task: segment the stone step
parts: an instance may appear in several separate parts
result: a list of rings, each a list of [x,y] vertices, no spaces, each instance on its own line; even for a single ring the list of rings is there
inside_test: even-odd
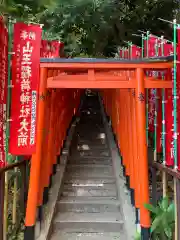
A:
[[[103,233],[99,232],[91,233],[83,232],[85,233],[78,232],[68,232],[70,233],[64,232],[59,231],[54,233],[53,232],[52,240],[127,240],[126,236],[123,233],[115,232],[108,233],[102,232]]]
[[[112,158],[109,156],[75,156],[75,155],[73,152],[72,155],[68,158],[71,159],[80,159],[78,160],[85,159],[95,159],[104,160],[108,160]]]
[[[110,190],[98,190],[100,191],[94,190],[88,190],[90,191],[83,189],[79,189],[79,191],[72,191],[64,190],[61,194],[61,196],[67,197],[71,197],[75,196],[79,197],[83,196],[84,197],[116,197],[117,195],[116,191]]]
[[[103,213],[82,213],[64,212],[66,213],[59,212],[56,216],[54,222],[53,228],[56,232],[57,229],[62,230],[66,232],[72,232],[74,229],[74,232],[102,232],[116,232],[121,231],[124,227],[123,221],[120,213],[111,213],[107,212]]]
[[[102,158],[90,157],[78,158],[74,158],[74,156],[71,156],[68,161],[68,163],[81,164],[81,163],[84,164],[82,163],[87,164],[110,164],[111,166],[112,162],[112,161],[110,157]]]
[[[73,152],[69,158],[69,161],[71,161],[71,159],[75,159],[80,161],[84,159],[93,160],[97,160],[101,161],[100,160],[104,161],[108,160],[109,161],[111,159],[110,156],[100,156],[94,155],[96,156],[89,155],[85,155],[82,153],[81,155],[76,153],[74,154]]]
[[[89,128],[89,125],[88,127],[88,131],[86,128],[86,132],[84,131],[76,131],[74,135],[74,136],[76,139],[77,140],[81,142],[84,140],[85,140],[92,143],[93,140],[98,142],[99,140],[99,143],[104,142],[101,140],[106,140],[107,143],[107,137],[104,130],[100,131],[99,130],[97,131],[96,132]]]
[[[86,170],[93,169],[93,171],[95,167],[97,169],[104,170],[104,168],[107,172],[108,168],[110,171],[112,168],[112,166],[111,165],[101,164],[99,161],[99,163],[95,165],[93,164],[80,164],[76,163],[78,164],[73,163],[69,163],[67,166],[67,171],[72,168],[72,170],[77,169],[82,169]]]
[[[80,178],[86,176],[87,178],[92,177],[100,177],[104,178],[109,177],[114,175],[113,170],[114,169],[110,166],[100,167],[88,167],[84,168],[83,165],[78,165],[77,167],[72,165],[68,165],[66,169],[66,174],[68,177],[71,176],[78,176]]]
[[[85,132],[85,130],[81,130],[76,132],[77,139],[78,141],[78,139],[82,141],[83,140],[90,140],[88,141],[95,140],[100,140],[99,135],[100,137],[101,132],[98,130],[96,131],[91,128],[90,129],[88,125],[88,131],[87,128]]]
[[[101,135],[101,134],[105,132],[104,130],[100,131],[99,129],[92,128],[88,126],[88,129],[86,125],[86,129],[80,129],[77,131],[76,132],[76,137],[77,135],[78,139],[82,140],[85,139],[89,140],[96,139],[98,140]],[[106,136],[105,134],[104,136]]]
[[[63,189],[62,196],[84,196],[91,197],[95,196],[96,197],[106,196],[115,197],[117,194],[116,186],[113,184],[105,184],[101,183],[103,184],[98,184],[98,186],[93,186],[94,184],[90,184],[86,185],[84,184],[77,186],[75,185],[77,184],[64,184]],[[92,186],[88,186],[89,185],[90,185]]]
[[[77,132],[81,134],[87,133],[88,135],[93,134],[104,132],[105,132],[105,128],[102,126],[100,126],[100,123],[98,124],[92,120],[92,124],[91,121],[91,119],[89,119],[88,129],[87,126],[87,124],[84,120],[84,123],[80,123],[75,130],[75,132]],[[88,130],[93,130],[91,131]]]
[[[119,201],[113,200],[108,201],[108,200],[102,202],[102,200],[86,201],[80,201],[82,200],[77,201],[73,202],[75,201],[65,200],[67,201],[60,200],[57,205],[57,210],[60,212],[67,212],[88,213],[93,213],[112,212],[120,212],[120,205]]]
[[[78,149],[78,146],[76,149],[77,152],[84,152],[89,155],[90,153],[90,157],[92,154],[93,156],[97,155],[104,156],[111,156],[109,155],[110,153],[108,147],[107,149],[103,148],[89,148],[88,150],[86,149],[80,149],[82,148]]]
[[[75,133],[77,133],[80,137],[85,136],[95,136],[99,134],[100,133],[104,133],[105,131],[105,129],[103,128],[99,128],[99,126],[95,126],[95,125],[94,121],[92,124],[88,124],[88,128],[87,129],[87,124],[81,124],[75,129]]]
[[[93,149],[95,150],[85,150],[79,151],[77,150],[73,152],[73,156],[77,158],[80,157],[85,157],[90,156],[97,157],[95,156],[99,157],[97,156],[104,157],[110,157],[110,153],[109,150],[99,150]]]
[[[104,146],[108,145],[106,140],[102,139],[95,139],[91,140],[87,138],[79,138],[81,139],[77,139],[77,143],[80,144],[90,144],[91,146],[91,144],[95,145],[99,145],[103,146],[106,145]]]
[[[80,123],[75,130],[75,133],[77,133],[81,136],[84,136],[86,132],[88,136],[92,136],[90,135],[92,134],[96,135],[95,134],[103,133],[105,132],[105,128],[101,126],[100,127],[100,122],[97,126],[96,124],[97,123],[92,120],[90,118],[89,121],[87,120],[90,123],[88,125],[87,123],[86,121]],[[88,126],[88,127],[87,129],[87,124]]]
[[[103,201],[112,200],[116,200],[118,199],[116,195],[116,197],[104,196],[99,197],[98,195],[98,197],[96,196],[86,197],[88,196],[61,196],[60,194],[59,198],[64,201],[69,201],[73,202],[80,201],[92,201],[92,202],[97,200],[98,201]]]
[[[108,166],[103,164],[96,164],[96,166],[93,165],[95,164],[90,165],[86,164],[83,165],[79,164],[68,164],[66,170],[66,171],[70,171],[70,170],[74,171],[75,170],[79,171],[86,170],[96,170],[100,171],[103,170],[110,171],[112,170],[112,166]]]
[[[97,184],[114,184],[116,183],[116,179],[114,177],[108,178],[103,178],[105,179],[99,178],[100,179],[94,178],[87,179],[86,176],[84,179],[80,179],[76,177],[70,176],[72,177],[68,178],[65,176],[64,180],[64,184],[77,184],[75,185],[80,184],[88,185],[92,184],[90,185],[94,184],[92,185]]]
[[[85,124],[87,126],[87,125],[92,129],[96,129],[97,127],[101,127],[103,130],[104,125],[103,127],[103,122],[101,118],[94,116],[96,115],[92,116],[85,116],[85,115],[81,117],[84,119],[80,119],[79,123],[78,121],[79,125],[79,129],[83,129],[84,127],[86,131],[87,131],[87,127],[85,128]]]
[[[80,139],[76,139],[76,143],[81,145],[82,144],[96,145],[99,146],[108,146],[108,141],[107,143],[106,139],[96,139],[94,138],[90,139],[86,138],[82,138]]]
[[[97,122],[95,121],[91,118],[87,119],[87,118],[82,121],[78,123],[80,124],[77,127],[76,132],[82,133],[87,132],[88,134],[92,133],[88,131],[88,129],[93,131],[92,132],[96,133],[97,132],[105,132],[105,130],[103,126],[102,127],[102,123],[101,120],[97,119],[96,118]],[[88,124],[88,128],[87,127]]]
[[[87,148],[88,146],[90,150],[101,151],[108,151],[109,149],[108,150],[108,145],[106,144],[99,144],[89,143],[81,142],[77,142],[77,148],[80,148],[77,150],[81,149],[80,150],[82,149],[83,151],[83,145],[87,145]]]
[[[68,165],[74,164],[75,166],[75,164],[80,165],[92,165],[96,166],[94,165],[99,164],[110,166],[112,166],[112,161],[110,160],[104,160],[104,161],[101,159],[97,160],[99,159],[79,159],[81,160],[77,159],[72,159],[68,161]]]
[[[78,191],[78,190],[83,188],[87,190],[87,191],[94,190],[106,190],[104,191],[109,190],[114,190],[116,189],[116,185],[115,184],[101,183],[90,182],[82,183],[74,182],[72,183],[64,183],[63,189],[65,190],[72,191],[72,190],[74,191]]]

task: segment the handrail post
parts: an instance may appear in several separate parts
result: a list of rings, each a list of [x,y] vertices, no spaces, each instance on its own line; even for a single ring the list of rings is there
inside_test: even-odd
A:
[[[141,198],[140,207],[140,216],[141,232],[141,236],[142,240],[148,240],[150,237],[150,216],[149,212],[144,206],[145,203],[149,203],[149,192],[148,171],[148,162],[147,149],[146,128],[146,122],[145,101],[145,97],[144,76],[144,70],[141,68],[137,68],[136,71],[136,105],[137,127],[138,141],[139,169],[140,175],[139,173],[140,193]]]
[[[38,201],[39,192],[40,186],[38,185],[42,182],[40,182],[40,177],[42,153],[43,133],[44,124],[45,108],[45,100],[42,96],[46,95],[47,73],[47,68],[41,68],[40,73],[40,79],[39,94],[38,109],[37,130],[37,138],[36,149],[36,153],[32,155],[31,162],[30,178],[27,205],[26,212],[25,227],[26,227],[24,235],[24,240],[34,240],[35,238],[35,232],[36,216]]]

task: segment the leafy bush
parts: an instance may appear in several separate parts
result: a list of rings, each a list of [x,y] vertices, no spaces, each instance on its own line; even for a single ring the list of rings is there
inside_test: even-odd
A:
[[[172,240],[174,239],[175,219],[175,206],[173,201],[170,202],[168,197],[167,196],[162,199],[162,200],[158,202],[157,206],[153,206],[152,204],[145,204],[145,208],[149,210],[151,214],[152,221],[151,228],[151,237],[156,240]],[[139,240],[142,238],[141,237],[140,233],[136,233],[135,240]]]

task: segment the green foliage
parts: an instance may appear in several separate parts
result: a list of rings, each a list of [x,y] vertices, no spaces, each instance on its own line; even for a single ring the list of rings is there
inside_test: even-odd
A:
[[[173,239],[174,228],[175,220],[175,209],[174,202],[169,203],[169,199],[168,197],[164,197],[158,204],[155,208],[152,204],[145,204],[146,209],[148,209],[152,214],[152,219],[151,232],[156,239],[163,239],[161,240],[168,239]]]
[[[146,204],[144,205],[146,209],[150,211],[152,220],[151,229],[151,235],[152,239],[159,240],[170,240],[174,239],[173,236],[175,228],[175,207],[174,202],[170,202],[168,197],[167,196],[162,199],[162,200],[158,202],[157,206],[153,206],[152,204]],[[138,232],[136,232],[136,234],[134,238],[134,240],[141,240],[141,234]]]
[[[52,11],[56,6],[56,1],[54,0],[46,0],[42,1],[40,0],[36,1],[30,0],[2,0],[2,2],[0,4],[0,12],[6,16],[10,16],[18,21],[22,21],[27,22],[25,21],[39,23],[42,17],[45,13],[47,11]]]
[[[131,40],[135,43],[140,45],[140,38],[134,37],[133,38],[132,33],[137,33],[137,30],[149,30],[158,35],[164,35],[171,40],[172,28],[166,23],[159,21],[157,17],[160,17],[171,21],[175,15],[178,15],[179,3],[177,0],[130,0],[85,0],[37,0],[5,0],[1,6],[2,11],[9,14],[18,20],[33,22],[44,24],[45,37],[50,36],[50,39],[54,38],[62,40],[65,44],[67,53],[72,56],[77,56],[81,55],[99,57],[103,56],[108,57],[114,56],[119,46],[124,44],[123,40]]]
[[[141,234],[138,232],[136,232],[134,240],[141,240]]]

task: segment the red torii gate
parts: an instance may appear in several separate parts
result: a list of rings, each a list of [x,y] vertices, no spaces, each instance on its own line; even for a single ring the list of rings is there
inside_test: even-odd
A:
[[[172,88],[172,83],[171,79],[167,79],[163,80],[145,76],[145,71],[150,70],[166,70],[173,67],[173,62],[165,59],[139,60],[136,61],[107,59],[41,59],[40,68],[40,85],[39,94],[46,97],[48,89],[84,89],[88,88],[100,89],[104,98],[106,110],[110,111],[107,101],[108,97],[105,90],[110,89],[117,89],[120,97],[115,100],[121,99],[119,110],[122,106],[122,96],[126,97],[127,92],[120,92],[128,89],[135,90],[135,98],[128,106],[132,104],[135,108],[136,124],[129,121],[125,124],[129,124],[132,129],[133,145],[131,149],[134,160],[127,158],[129,149],[122,141],[121,132],[123,129],[124,120],[119,122],[124,117],[120,115],[118,120],[117,115],[112,109],[110,113],[112,117],[116,122],[114,128],[118,137],[119,145],[123,146],[121,150],[128,175],[135,193],[135,206],[140,209],[140,221],[142,232],[142,239],[145,240],[149,239],[150,217],[148,210],[145,209],[144,204],[149,202],[148,164],[146,136],[145,101],[145,88]],[[45,118],[47,102],[40,98],[38,105],[39,109],[37,127],[37,149],[36,153],[32,155],[31,166],[29,191],[28,198],[26,216],[26,223],[25,240],[29,239],[34,240],[34,230],[36,219],[36,214],[37,206],[41,205],[43,190],[45,186],[41,178],[42,170],[40,168],[46,164],[46,159],[42,160],[43,156],[47,153],[47,149],[43,147],[44,140],[43,135],[45,124]],[[50,155],[54,158],[55,152]],[[51,141],[51,146],[53,149],[53,144]],[[55,128],[52,138],[56,131]],[[52,168],[53,161],[50,165]],[[55,112],[56,116],[59,112]]]

